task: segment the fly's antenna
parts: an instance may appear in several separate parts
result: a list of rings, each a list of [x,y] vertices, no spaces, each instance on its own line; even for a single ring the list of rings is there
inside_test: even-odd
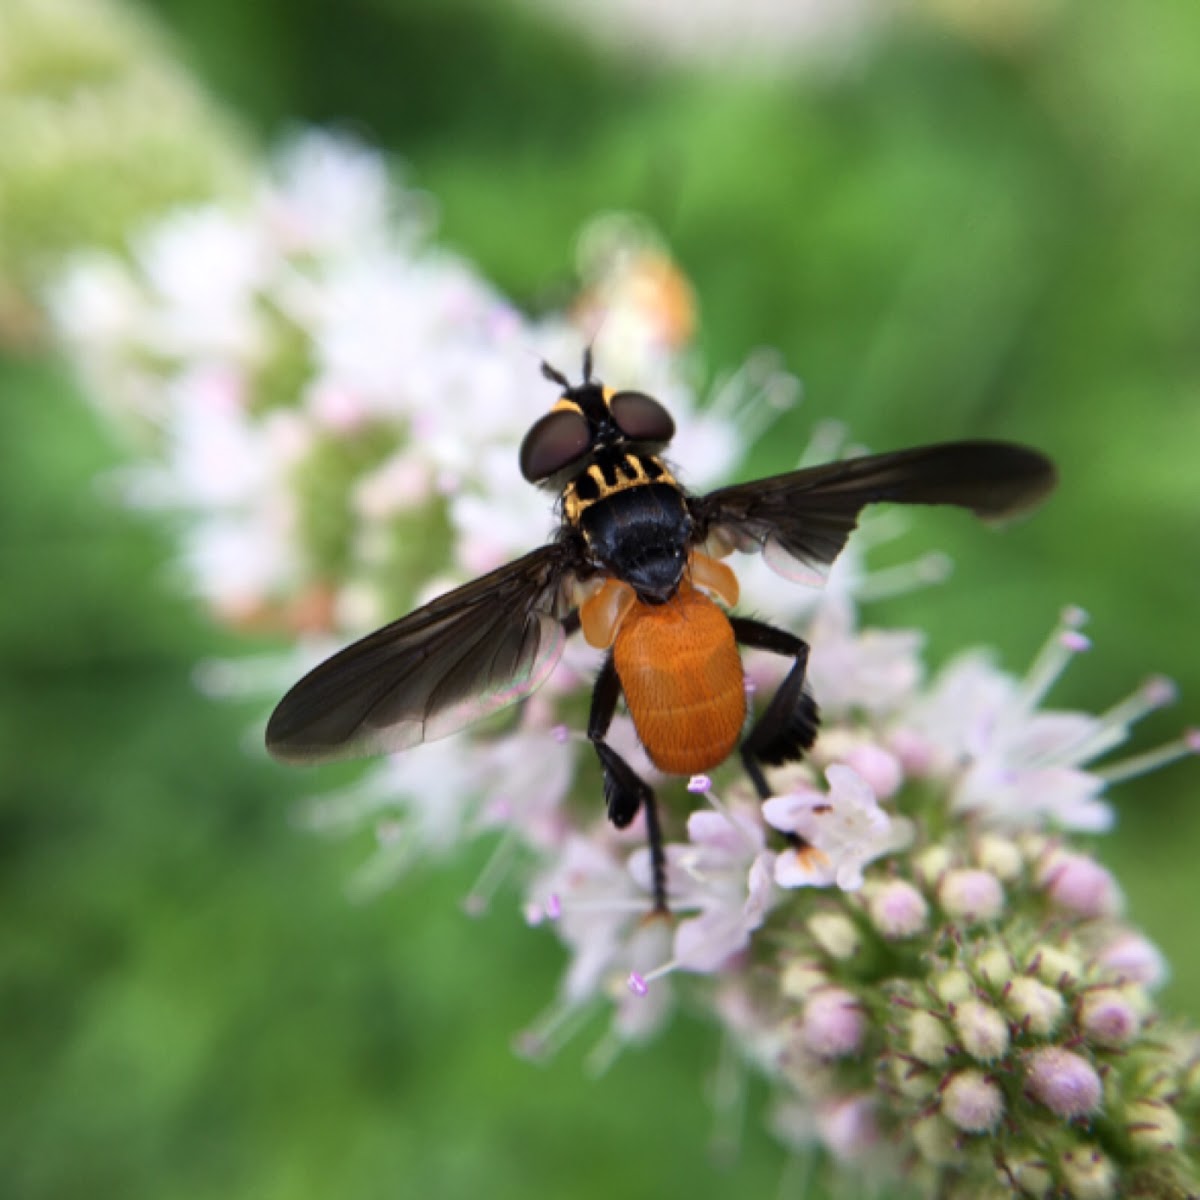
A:
[[[544,360],[541,362],[541,371],[544,377],[550,381],[559,384],[565,391],[570,391],[572,386],[567,378],[559,371]]]
[[[590,342],[585,348],[583,353],[582,370],[584,384],[590,383],[592,378],[593,362],[593,343]]]

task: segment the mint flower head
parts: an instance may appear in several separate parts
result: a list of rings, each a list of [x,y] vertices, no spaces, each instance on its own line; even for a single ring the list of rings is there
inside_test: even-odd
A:
[[[944,576],[941,555],[874,573],[868,550],[898,530],[888,514],[867,517],[826,579],[784,580],[765,555],[732,555],[744,610],[764,612],[812,644],[808,678],[822,709],[822,731],[804,762],[766,770],[766,802],[732,761],[682,784],[657,772],[621,713],[606,740],[665,800],[665,878],[657,880],[642,815],[624,831],[609,824],[583,731],[600,653],[574,638],[535,693],[465,732],[372,763],[349,788],[313,798],[302,819],[320,831],[368,827],[375,846],[353,885],[364,896],[393,882],[410,864],[488,836],[496,849],[463,906],[478,915],[515,889],[530,929],[561,942],[566,962],[557,995],[515,1040],[521,1053],[544,1058],[601,1012],[608,1022],[590,1066],[651,1039],[682,1005],[708,1014],[743,1058],[777,1087],[773,1127],[792,1146],[822,1146],[837,1170],[937,1197],[1178,1197],[1200,1194],[1195,1131],[1200,1120],[1200,1041],[1157,1010],[1154,994],[1167,969],[1156,949],[1125,919],[1120,885],[1084,841],[1112,827],[1107,791],[1126,777],[1200,751],[1197,731],[1137,758],[1111,758],[1138,719],[1174,698],[1171,684],[1155,677],[1099,715],[1047,708],[1058,675],[1090,646],[1081,609],[1066,609],[1023,677],[972,649],[931,674],[920,633],[863,626],[862,601]],[[137,239],[130,253],[77,261],[55,291],[55,319],[101,409],[131,435],[143,458],[118,483],[125,499],[181,513],[180,575],[231,624],[285,632],[301,650],[239,663],[207,664],[201,678],[212,690],[272,694],[328,649],[538,545],[553,528],[552,502],[519,479],[514,447],[549,406],[537,359],[571,364],[591,339],[607,374],[661,397],[679,426],[671,448],[697,491],[730,478],[751,440],[799,397],[799,383],[763,352],[717,382],[704,404],[690,383],[691,290],[654,233],[632,218],[606,217],[581,240],[585,292],[578,309],[529,321],[463,261],[436,247],[428,198],[392,184],[379,159],[364,148],[317,134],[294,145],[240,205],[209,205],[172,216]],[[780,665],[750,657],[744,682],[752,708],[779,684]],[[822,426],[801,463],[839,456],[845,432]]]

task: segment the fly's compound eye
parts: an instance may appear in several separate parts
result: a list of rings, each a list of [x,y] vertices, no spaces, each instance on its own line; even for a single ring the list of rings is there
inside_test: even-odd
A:
[[[675,431],[674,421],[666,409],[650,396],[635,391],[621,391],[614,394],[608,402],[609,411],[613,420],[624,435],[631,441],[666,444],[673,438]]]
[[[591,433],[588,421],[577,411],[562,410],[551,412],[537,421],[526,434],[519,452],[520,470],[527,481],[536,482],[546,479],[569,466],[583,456],[591,447]]]

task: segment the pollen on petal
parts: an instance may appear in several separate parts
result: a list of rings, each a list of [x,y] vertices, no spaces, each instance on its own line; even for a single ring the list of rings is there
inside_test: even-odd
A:
[[[775,880],[781,887],[792,888],[808,886],[825,887],[834,882],[836,871],[830,855],[815,847],[806,845],[780,854],[775,862]]]

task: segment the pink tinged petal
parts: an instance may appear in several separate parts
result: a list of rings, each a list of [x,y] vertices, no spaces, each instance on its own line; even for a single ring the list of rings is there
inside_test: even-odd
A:
[[[688,860],[695,852],[688,846],[673,843],[666,846],[666,869],[668,894],[673,895],[687,888],[689,875]],[[654,890],[654,868],[648,847],[643,846],[633,852],[627,860],[626,870],[638,889],[649,896]]]
[[[751,929],[757,928],[765,917],[770,905],[773,884],[775,855],[770,852],[763,852],[756,856],[750,867],[748,882],[748,893],[743,909],[743,916]]]
[[[676,932],[674,943],[674,960],[680,968],[700,973],[710,973],[719,969],[734,955],[745,949],[749,942],[751,929],[743,920],[740,913],[723,910],[714,910],[699,917],[682,922]]]
[[[826,769],[826,777],[830,783],[831,798],[838,803],[851,803],[866,807],[876,806],[876,796],[868,782],[849,766],[834,764]]]
[[[1070,750],[1093,739],[1103,723],[1093,715],[1081,713],[1048,711],[1036,713],[1010,732],[1005,740],[1004,756],[1008,761],[1033,766],[1043,763],[1067,763],[1071,761]]]
[[[963,778],[955,794],[954,805],[955,810],[978,813],[994,825],[1014,828],[1054,826],[1086,832],[1102,832],[1111,827],[1113,818],[1111,808],[1099,798],[1105,783],[1092,774],[1071,767],[1055,766],[1037,768],[1007,767],[997,762],[975,764]]]
[[[1088,1060],[1072,1052],[1053,1046],[1032,1052],[1026,1060],[1027,1084],[1031,1095],[1059,1116],[1067,1119],[1080,1118],[1094,1113],[1099,1107],[1102,1097],[1102,1085],[1099,1075]]]
[[[701,809],[689,814],[687,825],[688,839],[695,846],[720,853],[734,859],[745,860],[765,843],[762,829],[748,817],[730,817],[723,812]]]
[[[824,794],[815,790],[804,789],[783,796],[771,797],[762,804],[763,819],[774,828],[782,832],[797,832],[797,821],[806,820],[814,807],[828,806],[830,800]]]

